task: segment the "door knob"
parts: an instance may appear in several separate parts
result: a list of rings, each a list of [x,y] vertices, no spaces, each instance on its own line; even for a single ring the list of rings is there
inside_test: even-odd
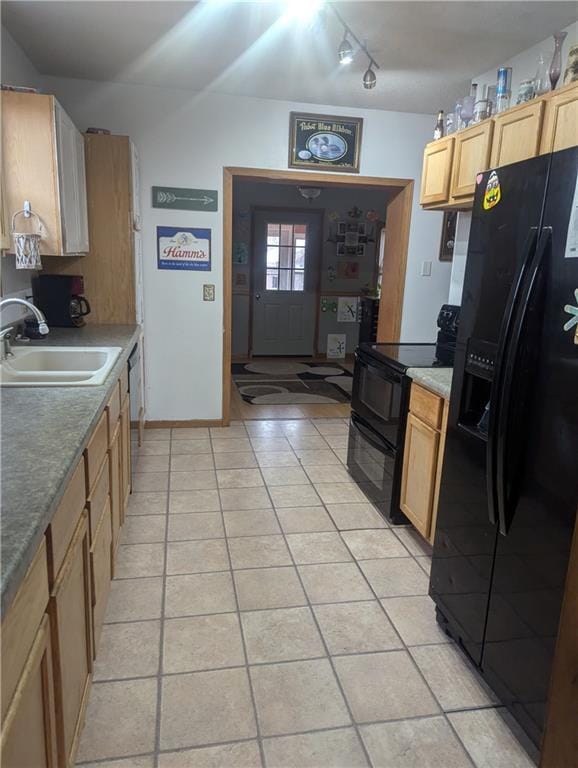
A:
[[[261,294],[260,293],[256,293],[255,296],[256,300],[260,300],[261,296]]]

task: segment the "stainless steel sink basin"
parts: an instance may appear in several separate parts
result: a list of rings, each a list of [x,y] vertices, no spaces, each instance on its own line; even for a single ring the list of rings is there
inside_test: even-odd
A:
[[[120,347],[12,347],[13,355],[0,363],[0,385],[5,386],[95,386],[103,383],[122,351]]]

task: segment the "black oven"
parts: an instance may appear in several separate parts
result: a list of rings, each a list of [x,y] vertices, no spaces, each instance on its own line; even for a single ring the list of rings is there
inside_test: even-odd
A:
[[[394,476],[396,472],[396,452],[390,444],[371,429],[356,415],[352,414],[349,431],[348,454],[348,469],[353,478],[368,498],[383,510],[390,507],[394,490]]]
[[[375,359],[358,348],[355,357],[355,363],[351,405],[352,410],[362,421],[383,438],[395,449],[403,440],[408,402],[410,383],[406,376],[393,367]]]

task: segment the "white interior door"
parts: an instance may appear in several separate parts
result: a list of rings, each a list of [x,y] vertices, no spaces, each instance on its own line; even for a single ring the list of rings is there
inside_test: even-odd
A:
[[[316,290],[318,279],[322,223],[322,217],[319,213],[261,210],[254,212],[253,263],[253,311],[252,354],[257,355],[309,356],[314,354],[314,342],[316,307]]]

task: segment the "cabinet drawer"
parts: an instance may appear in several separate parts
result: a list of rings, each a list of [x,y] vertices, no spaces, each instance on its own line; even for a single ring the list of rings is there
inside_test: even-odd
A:
[[[119,419],[121,406],[120,385],[118,381],[108,402],[105,410],[107,414],[108,438],[108,445],[111,445],[113,436]]]
[[[87,502],[87,506],[89,513],[90,529],[91,541],[93,541],[101,518],[105,508],[110,493],[109,460],[108,455],[106,455],[100,469],[99,473]]]
[[[110,502],[107,501],[105,512],[101,518],[91,550],[92,597],[93,607],[93,653],[95,658],[98,650],[99,641],[110,589],[111,577],[111,550],[112,532]]]
[[[49,597],[46,540],[43,538],[37,552],[11,605],[2,623],[2,638],[1,657],[2,661],[1,704],[2,720],[12,699],[47,606]]]
[[[107,414],[105,410],[102,414],[93,432],[85,451],[86,473],[86,482],[87,496],[90,496],[90,492],[94,486],[97,477],[100,471],[101,465],[106,453],[108,445],[108,435]]]
[[[86,504],[86,477],[84,460],[80,460],[74,471],[68,486],[48,528],[47,535],[49,579],[50,587],[54,584],[71,540],[83,510]]]
[[[411,388],[409,411],[435,429],[439,429],[441,425],[441,420],[443,409],[443,398],[414,383]]]

